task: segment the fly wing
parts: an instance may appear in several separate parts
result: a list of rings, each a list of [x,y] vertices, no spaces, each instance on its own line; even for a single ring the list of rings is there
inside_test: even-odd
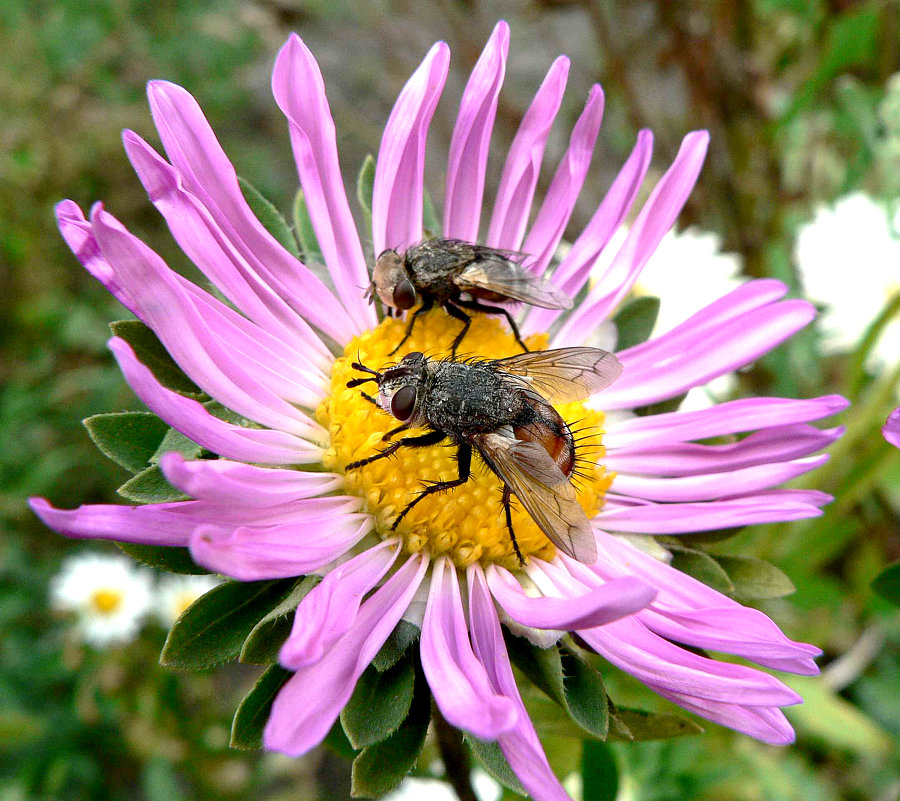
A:
[[[517,382],[532,389],[552,404],[578,400],[600,391],[611,385],[621,374],[623,366],[614,354],[600,349],[588,347],[572,347],[551,350],[527,352],[495,361],[496,367],[515,378]]]
[[[596,541],[584,511],[578,503],[573,486],[544,448],[533,442],[526,442],[492,432],[473,437],[473,442],[488,465],[510,488],[548,539],[562,551],[582,563],[591,564],[597,560]]]
[[[573,307],[573,300],[558,287],[549,281],[533,276],[521,267],[521,263],[528,255],[518,252],[497,250],[479,246],[475,249],[474,260],[461,271],[454,281],[461,291],[484,290],[496,293],[510,299],[549,309],[568,309]]]

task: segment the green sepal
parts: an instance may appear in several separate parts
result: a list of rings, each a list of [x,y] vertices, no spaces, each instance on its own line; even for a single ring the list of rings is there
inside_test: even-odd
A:
[[[83,423],[92,441],[103,454],[132,473],[139,473],[147,467],[169,428],[167,424],[150,412],[126,412],[122,413],[99,414],[86,418]]]
[[[783,597],[796,591],[795,585],[778,567],[764,560],[753,557],[724,555],[714,555],[714,559],[725,571],[733,586],[733,594],[736,599],[743,601]]]
[[[237,658],[247,637],[259,620],[282,601],[293,585],[293,580],[283,580],[248,582],[228,581],[214,588],[195,601],[178,619],[169,632],[160,660],[164,666],[190,670],[199,670]]]
[[[351,775],[351,796],[369,798],[379,797],[396,787],[414,767],[425,741],[431,714],[431,694],[422,669],[414,669],[414,692],[408,715],[398,728],[386,738],[365,748],[354,760]]]
[[[161,458],[165,453],[176,452],[180,454],[187,460],[194,460],[200,458],[203,451],[202,447],[175,429],[170,428],[165,434],[162,440],[149,461],[153,464],[158,463]]]
[[[498,742],[494,741],[484,741],[464,732],[464,739],[470,749],[486,772],[507,789],[524,796],[528,796],[527,791],[521,783],[502,752]]]
[[[730,596],[734,594],[735,588],[725,569],[712,557],[704,551],[686,547],[667,544],[665,546],[671,550],[672,556],[671,566],[687,574],[718,591]]]
[[[324,739],[322,744],[327,747],[340,756],[351,761],[356,758],[359,752],[352,746],[344,731],[339,718],[338,718]]]
[[[320,576],[310,575],[297,580],[292,589],[283,600],[262,617],[250,632],[244,643],[238,659],[244,663],[265,665],[275,663],[280,649],[290,633],[293,621],[292,614],[302,600],[321,580]]]
[[[900,606],[900,562],[895,562],[889,565],[876,576],[872,583],[872,589],[880,596],[896,606]]]
[[[188,500],[189,496],[169,484],[158,465],[152,465],[131,478],[117,489],[117,493],[127,500],[142,504],[154,504]]]
[[[615,801],[619,788],[619,772],[615,754],[609,744],[591,740],[585,740],[582,745],[581,775],[582,779],[582,801]]]
[[[644,741],[700,734],[705,730],[695,721],[674,713],[654,713],[647,711],[619,707],[610,713],[614,722],[610,727],[609,740]],[[624,730],[628,733],[624,736],[620,733]]]
[[[412,623],[401,619],[372,661],[372,665],[379,671],[386,671],[395,665],[404,654],[409,646],[420,637],[420,629]]]
[[[301,248],[301,259],[307,264],[325,264],[324,258],[316,236],[303,191],[299,189],[293,201],[292,212],[295,233]]]
[[[293,674],[278,665],[271,665],[261,676],[239,705],[233,718],[229,745],[234,749],[255,750],[262,748],[262,735],[275,698],[282,687]]]
[[[634,299],[622,306],[612,319],[618,331],[616,350],[621,351],[645,342],[649,339],[657,320],[660,307],[660,299],[652,296],[641,296]]]
[[[371,231],[372,227],[372,209],[375,171],[376,163],[372,154],[367,154],[358,173],[356,187],[357,199],[364,215],[364,230]]]
[[[358,680],[352,696],[342,711],[340,717],[344,731],[354,748],[362,749],[384,740],[396,731],[407,717],[412,703],[415,683],[414,661],[411,654],[407,654],[390,669],[380,672],[370,665]]]
[[[251,210],[266,230],[283,246],[294,256],[299,259],[300,253],[296,240],[287,222],[274,204],[270,201],[253,185],[245,179],[239,176],[238,180],[241,191]]]
[[[538,688],[563,708],[567,708],[561,656],[556,643],[548,648],[540,648],[525,638],[513,634],[504,627],[503,632],[506,647],[512,663]]]
[[[138,544],[134,543],[117,542],[116,544],[122,551],[146,566],[172,573],[192,575],[205,575],[211,572],[193,562],[189,548]]]
[[[124,320],[110,323],[109,327],[113,335],[126,341],[134,351],[138,360],[151,371],[156,379],[164,386],[177,392],[194,397],[200,397],[204,393],[184,373],[176,363],[152,330],[142,322],[137,320]]]

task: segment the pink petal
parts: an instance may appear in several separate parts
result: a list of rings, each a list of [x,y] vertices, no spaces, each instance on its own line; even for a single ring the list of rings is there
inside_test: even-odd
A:
[[[529,597],[511,573],[492,564],[486,571],[487,582],[494,597],[506,613],[515,621],[537,629],[568,630],[600,626],[643,609],[656,595],[656,589],[639,579],[629,577],[607,582],[595,582],[595,586],[585,593],[574,597]]]
[[[191,497],[224,504],[246,504],[252,506],[267,507],[295,500],[323,495],[339,490],[343,485],[343,477],[337,474],[284,469],[264,468],[224,459],[209,460],[201,459],[188,461],[178,452],[169,452],[161,457],[159,464],[168,482]]]
[[[885,424],[882,429],[882,433],[887,442],[899,448],[900,448],[900,408],[893,411],[887,419]]]
[[[643,130],[638,133],[638,139],[634,149],[595,213],[568,253],[553,273],[553,282],[571,297],[575,297],[585,284],[596,261],[628,214],[642,184],[651,160],[653,139],[651,131]],[[532,308],[521,328],[524,333],[546,331],[561,314],[559,310]]]
[[[515,137],[509,149],[493,208],[489,233],[486,242],[488,246],[502,249],[519,250],[524,236],[546,144],[552,125],[560,106],[565,88],[569,67],[569,60],[565,57],[559,57],[553,63],[521,122]]]
[[[263,736],[265,748],[297,757],[319,744],[331,728],[352,693],[358,679],[384,643],[404,613],[422,581],[428,562],[420,553],[409,559],[385,584],[363,603],[351,626],[343,637],[316,663],[300,668],[280,691],[273,705]]]
[[[492,688],[484,668],[474,655],[469,641],[456,571],[445,557],[439,557],[433,564],[430,590],[422,628],[420,651],[423,669],[441,712],[450,723],[473,734],[480,739],[495,739],[502,733],[508,731],[516,724],[517,712],[515,704]]]
[[[509,26],[503,21],[497,23],[485,48],[473,69],[462,98],[451,141],[446,181],[443,236],[473,242],[478,240],[485,176],[492,128],[496,114],[498,97],[503,81],[509,46]]]
[[[322,76],[316,60],[297,34],[292,34],[277,56],[272,79],[272,88],[276,101],[288,120],[297,169],[316,237],[338,294],[356,326],[355,333],[359,333],[377,324],[374,308],[366,302],[362,290],[369,282],[368,269],[345,192],[339,163],[334,124],[327,99]]]
[[[568,147],[548,189],[544,200],[523,246],[523,251],[533,256],[526,266],[536,275],[540,275],[546,270],[562,237],[582,187],[590,165],[604,110],[604,96],[599,84],[591,88],[584,110],[573,128]]]
[[[395,561],[400,551],[396,540],[388,540],[364,551],[331,571],[301,602],[297,609],[291,633],[279,652],[279,664],[294,670],[321,660],[331,647],[349,630],[357,616],[363,597],[375,587]]]
[[[198,197],[243,258],[259,276],[304,318],[339,343],[344,344],[351,338],[357,327],[344,308],[317,277],[269,234],[251,211],[240,190],[236,174],[194,98],[183,88],[165,81],[152,81],[148,86],[148,96],[156,125],[169,159],[182,176],[186,188]]]
[[[705,156],[709,137],[707,131],[692,132],[685,138],[673,164],[660,180],[629,231],[624,243],[608,269],[585,300],[573,312],[551,342],[551,347],[578,344],[619,305],[631,289],[644,266],[664,236],[673,225],[696,181]]]
[[[372,207],[374,253],[379,254],[387,248],[406,248],[422,239],[424,164],[426,140],[429,125],[445,82],[449,65],[450,50],[445,43],[439,42],[433,46],[420,66],[409,80],[397,99],[384,131],[376,164]]]
[[[130,346],[122,339],[114,337],[108,343],[126,380],[140,400],[152,411],[174,428],[201,446],[224,457],[241,461],[268,464],[304,464],[321,462],[323,449],[291,434],[280,431],[248,428],[227,423],[213,416],[199,403],[163,387],[148,368],[139,362]]]

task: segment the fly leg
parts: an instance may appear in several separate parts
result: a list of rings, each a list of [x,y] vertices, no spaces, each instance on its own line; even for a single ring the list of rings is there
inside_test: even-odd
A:
[[[413,507],[426,497],[432,494],[449,490],[466,483],[470,476],[472,449],[471,445],[461,444],[458,449],[456,456],[458,467],[458,478],[453,480],[433,482],[428,486],[402,510],[391,526],[391,531],[394,531],[402,520]]]
[[[507,528],[509,533],[514,551],[521,566],[525,568],[526,562],[520,550],[513,530],[510,505],[511,491],[508,485],[504,485],[501,503],[504,509]]]
[[[455,356],[456,350],[468,331],[471,324],[471,317],[459,308],[457,304],[461,304],[462,301],[457,300],[453,302],[447,301],[442,305],[449,315],[463,322],[463,327],[454,339],[450,347],[451,356]]]
[[[509,311],[502,307],[497,307],[483,304],[473,298],[472,300],[456,300],[455,302],[460,306],[487,314],[501,314],[505,316],[507,320],[515,339],[524,352],[529,352],[529,348],[524,344],[517,325]]]
[[[437,444],[443,440],[446,436],[443,432],[437,431],[433,431],[423,435],[414,437],[406,437],[390,444],[388,447],[367,458],[350,463],[345,467],[345,471],[362,467],[380,459],[389,457],[402,447],[425,447]]]
[[[389,355],[394,355],[410,337],[417,317],[421,314],[432,308],[433,300],[430,295],[423,295],[421,304],[418,309],[410,315],[404,336],[398,345],[391,351]]]

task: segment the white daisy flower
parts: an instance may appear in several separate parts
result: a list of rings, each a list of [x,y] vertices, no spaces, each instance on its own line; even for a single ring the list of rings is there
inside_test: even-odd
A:
[[[163,626],[167,628],[171,627],[184,611],[200,597],[220,583],[219,579],[211,575],[173,575],[163,576],[160,580],[156,591],[155,615]]]

